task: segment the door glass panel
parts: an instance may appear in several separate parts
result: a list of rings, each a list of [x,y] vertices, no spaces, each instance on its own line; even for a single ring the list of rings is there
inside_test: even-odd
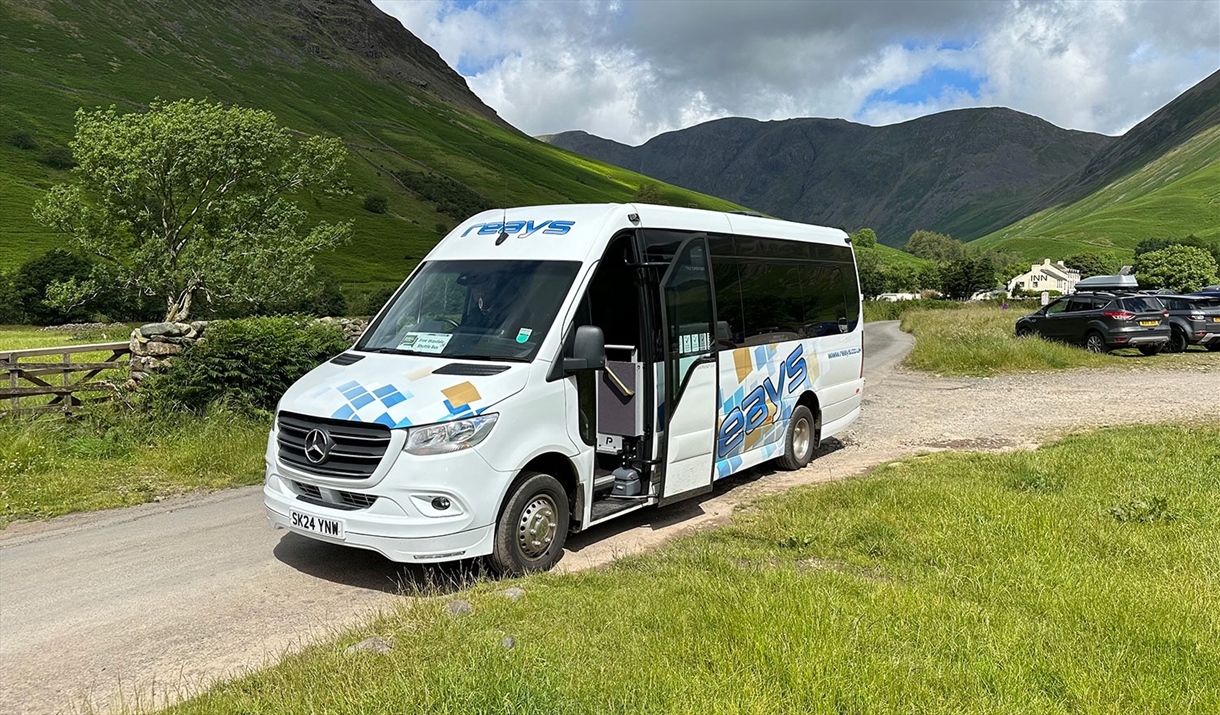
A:
[[[696,360],[716,351],[714,315],[706,240],[697,239],[687,244],[676,256],[664,287],[667,330],[668,356],[672,378],[669,382],[668,402],[674,405],[683,380]]]

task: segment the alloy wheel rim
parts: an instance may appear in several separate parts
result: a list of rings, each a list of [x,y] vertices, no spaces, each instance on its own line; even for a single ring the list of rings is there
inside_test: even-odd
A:
[[[1102,341],[1100,337],[1094,335],[1089,337],[1087,346],[1090,351],[1096,353],[1100,353],[1102,350]]]
[[[802,417],[795,424],[793,430],[793,451],[796,456],[803,459],[808,452],[811,440],[811,431],[808,419]]]
[[[548,550],[555,538],[558,524],[556,503],[547,495],[541,494],[534,497],[522,511],[518,527],[518,543],[523,553],[530,558],[538,558]]]

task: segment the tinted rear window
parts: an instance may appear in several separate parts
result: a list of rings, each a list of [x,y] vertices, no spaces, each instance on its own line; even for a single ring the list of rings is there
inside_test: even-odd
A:
[[[1161,302],[1157,298],[1143,297],[1131,297],[1121,299],[1122,306],[1127,310],[1134,312],[1158,312],[1164,310]]]

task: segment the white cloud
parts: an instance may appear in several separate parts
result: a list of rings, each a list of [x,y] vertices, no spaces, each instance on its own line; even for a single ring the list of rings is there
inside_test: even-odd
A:
[[[507,120],[532,135],[577,129],[636,144],[658,133],[729,115],[773,119],[801,116],[839,117],[876,124],[901,121],[937,111],[968,106],[1006,106],[1042,117],[1063,127],[1119,134],[1220,66],[1220,4],[1212,0],[1143,0],[958,2],[951,0],[915,2],[700,2],[568,2],[533,0],[457,4],[441,0],[373,0],[467,75],[472,89]],[[913,96],[909,88],[930,71],[956,70],[979,79],[976,87],[925,87]],[[890,94],[908,87],[898,102]]]

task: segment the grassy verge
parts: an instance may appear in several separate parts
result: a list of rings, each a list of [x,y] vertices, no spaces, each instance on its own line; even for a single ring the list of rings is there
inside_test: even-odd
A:
[[[1019,309],[1004,310],[985,304],[949,311],[916,310],[903,314],[901,328],[918,338],[906,360],[908,366],[937,374],[961,376],[992,376],[1005,373],[1052,370],[1086,367],[1170,368],[1212,366],[1220,364],[1216,355],[1202,351],[1144,357],[1137,351],[1128,349],[1105,355],[1091,354],[1080,348],[1035,337],[1017,338],[1014,334],[1015,321],[1024,313]]]
[[[585,712],[796,713],[1213,712],[1220,707],[1220,607],[1220,426],[1116,428],[1068,439],[1037,451],[1002,454],[944,453],[883,466],[871,476],[772,497],[737,517],[732,526],[678,541],[658,553],[626,558],[607,570],[564,576],[544,575],[518,580],[526,595],[514,603],[494,592],[506,584],[485,584],[466,594],[474,613],[451,617],[442,598],[425,600],[328,644],[308,649],[265,671],[224,683],[170,713]],[[374,634],[394,644],[389,654],[345,653],[345,647]]]
[[[34,326],[16,325],[0,325],[0,350],[16,350],[66,346],[110,342],[120,342],[128,340],[132,329],[138,324],[125,324],[121,327],[117,326],[112,330],[95,330],[78,332],[62,331],[44,331]]]
[[[205,416],[182,415],[156,420],[123,411],[120,405],[103,405],[70,421],[57,418],[0,420],[0,528],[13,520],[44,518],[71,512],[134,505],[199,489],[215,489],[259,483],[263,475],[263,459],[269,423],[217,409]]]

